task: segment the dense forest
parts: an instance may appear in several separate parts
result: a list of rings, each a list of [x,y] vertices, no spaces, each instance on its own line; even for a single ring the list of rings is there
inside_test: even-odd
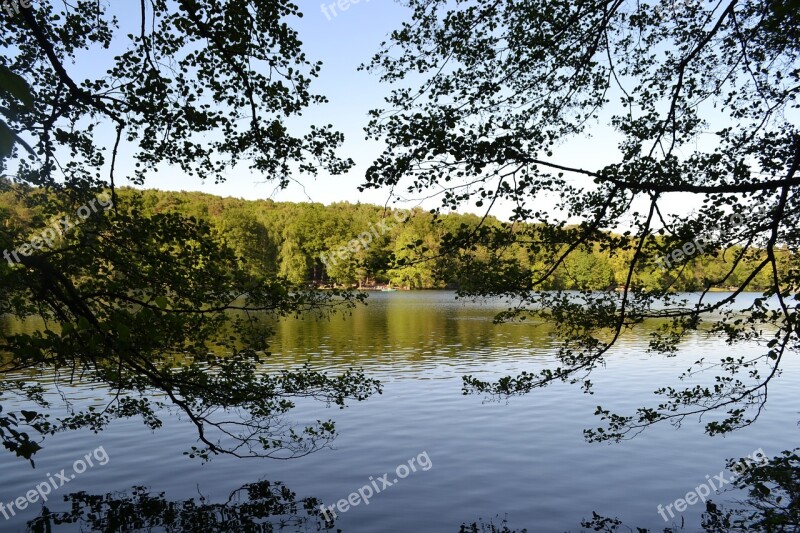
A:
[[[475,263],[496,263],[501,271],[513,263],[515,271],[533,276],[547,266],[546,255],[539,257],[518,240],[503,248],[481,247],[478,229],[490,230],[509,226],[496,218],[454,213],[439,215],[420,209],[394,210],[380,206],[342,202],[329,204],[276,202],[271,200],[250,201],[195,192],[172,192],[123,188],[116,191],[118,208],[139,210],[143,215],[174,213],[208,223],[215,235],[236,253],[247,270],[255,274],[283,277],[293,283],[326,286],[370,288],[388,285],[406,289],[452,288],[493,282],[485,279],[469,279]],[[687,291],[711,287],[733,267],[733,274],[727,281],[728,286],[742,283],[753,262],[763,259],[761,251],[751,252],[739,261],[740,249],[734,246],[717,252],[714,256],[703,254],[666,269],[658,260],[639,267],[633,279],[633,287]],[[543,289],[610,290],[624,286],[630,258],[618,250],[612,256],[596,241],[574,251],[548,281]],[[32,237],[49,223],[39,212],[42,192],[3,182],[0,192],[0,212],[4,225],[26,228]],[[470,235],[471,247],[456,253],[448,253],[453,235]],[[760,290],[769,284],[769,273],[765,270],[750,283],[750,290]],[[779,249],[782,269],[790,269],[789,253]],[[663,247],[665,256],[673,247]],[[532,226],[523,228],[529,234]]]

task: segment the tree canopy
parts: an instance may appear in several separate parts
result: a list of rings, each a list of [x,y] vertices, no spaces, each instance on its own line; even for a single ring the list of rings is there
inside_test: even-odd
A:
[[[148,211],[137,198],[120,198],[116,182],[121,147],[134,155],[136,183],[167,165],[200,178],[222,179],[225,171],[243,164],[279,185],[323,168],[335,175],[351,167],[351,161],[335,155],[343,136],[328,126],[314,126],[297,133],[286,121],[326,99],[309,91],[320,65],[307,59],[289,20],[300,15],[297,6],[287,1],[141,1],[137,32],[125,33],[107,4],[83,0],[67,4],[39,3],[0,12],[0,100],[0,166],[16,183],[3,182],[3,191],[17,196],[28,218],[21,222],[8,213],[0,228],[0,248],[12,253],[0,266],[0,314],[41,320],[41,330],[4,335],[2,347],[2,398],[18,395],[31,408],[0,413],[0,438],[8,449],[28,459],[42,446],[35,434],[85,427],[98,431],[116,417],[140,416],[149,427],[158,427],[165,410],[178,411],[195,426],[199,444],[186,453],[205,458],[220,452],[240,456],[298,457],[327,444],[336,433],[332,421],[323,419],[298,428],[287,416],[297,401],[311,398],[343,407],[348,399],[361,400],[380,390],[379,384],[356,369],[334,377],[306,367],[265,376],[258,363],[265,355],[267,333],[253,314],[325,313],[353,305],[362,297],[340,291],[314,292],[283,278],[246,270],[231,246],[195,215]],[[71,408],[62,416],[47,401],[35,377],[42,371],[53,375],[56,385],[79,379],[98,382],[111,391],[103,404]],[[94,69],[91,78],[78,79],[76,64],[91,57],[108,70]],[[246,223],[236,223],[240,232],[252,231]],[[110,58],[111,47],[124,52]]]
[[[489,258],[490,252],[486,245],[477,245],[462,256],[449,253],[450,246],[442,244],[449,234],[463,229],[478,230],[483,226],[499,228],[503,222],[492,216],[482,220],[478,215],[452,213],[436,216],[419,208],[408,210],[388,210],[382,206],[342,203],[331,204],[254,201],[219,197],[207,194],[122,188],[117,191],[118,200],[124,204],[136,202],[143,216],[174,214],[192,217],[209,225],[212,234],[231,248],[245,272],[255,276],[282,276],[295,282],[314,286],[372,288],[388,284],[405,289],[453,289],[470,284],[471,276],[480,274],[468,268],[476,257]],[[606,250],[596,245],[573,253],[558,267],[542,287],[549,290],[561,289],[602,291],[622,288],[626,282],[625,257],[612,257]],[[658,264],[638,272],[636,283],[646,287],[693,292],[708,287],[722,290],[731,286],[714,286],[720,273],[732,267],[741,247],[735,245],[715,256],[690,257],[680,277],[670,278]],[[6,224],[13,224],[24,232],[31,232],[36,228],[32,221],[41,217],[39,208],[22,200],[28,194],[9,183],[0,198],[7,212]],[[540,268],[548,258],[544,253],[531,256],[520,242],[515,242],[505,253],[514,259],[513,266],[517,272]],[[768,288],[772,278],[764,271],[749,281],[748,289],[754,291]],[[740,263],[726,282],[734,285],[750,273]],[[793,259],[786,250],[779,250],[781,276]],[[417,253],[424,248],[434,256],[429,260],[419,261]],[[540,224],[526,229],[542,233],[551,230]],[[766,257],[764,249],[753,252]],[[356,252],[349,249],[354,241]]]
[[[578,383],[591,390],[590,372],[601,366],[623,331],[649,319],[666,319],[651,342],[652,352],[672,354],[683,337],[705,325],[734,344],[760,338],[765,344],[761,357],[730,356],[701,362],[683,377],[695,376],[702,368],[720,368],[722,374],[696,385],[663,388],[658,406],[641,408],[633,415],[618,415],[597,407],[605,426],[586,433],[590,439],[623,439],[659,421],[681,422],[685,417],[718,410],[723,416],[706,420],[708,434],[724,433],[753,422],[766,400],[768,385],[788,353],[798,349],[798,196],[800,157],[797,98],[800,93],[800,10],[796,0],[659,1],[628,3],[618,0],[496,2],[409,0],[413,18],[401,24],[366,68],[392,87],[384,109],[374,111],[367,132],[388,146],[368,171],[364,187],[385,187],[411,194],[440,194],[442,209],[471,205],[489,212],[501,203],[512,207],[509,223],[454,232],[446,241],[453,252],[483,245],[489,253],[465,261],[462,292],[470,296],[503,295],[519,301],[502,319],[534,318],[554,321],[562,339],[558,367],[489,383],[465,377],[465,393],[520,394],[556,381]],[[578,296],[543,291],[562,266],[606,276],[586,261],[598,249],[625,272],[622,293],[585,293]],[[733,294],[717,303],[686,302],[670,295],[670,286],[693,267],[685,258],[717,257],[735,246],[730,266],[715,272],[713,285],[734,286]],[[596,164],[572,152],[574,141],[593,135],[613,137],[618,149]],[[741,316],[732,308],[738,295],[759,275],[769,280],[762,296]],[[700,206],[696,214],[664,208],[675,203]],[[648,283],[653,267],[663,271],[667,284]],[[519,269],[520,248],[534,267]]]

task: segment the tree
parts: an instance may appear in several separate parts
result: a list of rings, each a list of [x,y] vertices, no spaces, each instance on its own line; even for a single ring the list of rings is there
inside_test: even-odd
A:
[[[270,236],[266,227],[258,221],[256,215],[250,210],[239,208],[224,210],[219,230],[229,244],[244,261],[251,272],[256,275],[275,275],[274,267],[277,263],[278,252],[277,245]]]
[[[603,257],[589,251],[576,250],[574,253],[567,257],[563,265],[570,283],[570,289],[603,290],[607,289],[613,284],[613,271]]]
[[[409,219],[398,232],[394,248],[394,258],[396,262],[396,266],[388,272],[389,280],[397,286],[412,288],[431,288],[437,285],[435,266],[432,262],[419,262],[413,261],[413,255],[417,249],[429,249],[434,253],[438,252],[439,239],[435,232],[427,231],[425,227],[431,224],[431,215],[417,212],[414,216]]]
[[[281,276],[295,284],[301,284],[307,280],[309,268],[308,259],[296,241],[296,236],[294,232],[288,231],[284,234],[284,241],[280,251],[281,262],[280,269]]]
[[[365,187],[391,187],[428,195],[433,188],[448,209],[467,204],[489,211],[501,203],[512,207],[511,221],[498,227],[458,232],[446,240],[453,250],[482,245],[495,249],[516,244],[527,249],[531,264],[547,265],[533,274],[503,263],[474,261],[465,267],[474,283],[461,288],[468,295],[504,295],[522,302],[499,318],[512,319],[535,315],[554,321],[562,337],[558,368],[489,383],[465,376],[465,391],[506,395],[526,392],[556,381],[579,383],[591,390],[590,374],[607,358],[623,330],[651,318],[668,320],[652,339],[651,350],[669,353],[712,312],[723,311],[723,319],[708,326],[733,344],[761,338],[767,344],[760,358],[724,357],[724,374],[707,386],[663,388],[658,406],[640,408],[634,415],[619,415],[597,408],[605,427],[587,431],[588,439],[626,439],[654,423],[720,410],[724,417],[705,423],[708,434],[725,433],[753,422],[765,402],[768,385],[789,353],[798,349],[798,244],[800,136],[797,119],[800,90],[800,6],[796,0],[655,1],[629,4],[618,0],[496,2],[409,0],[413,18],[401,26],[366,67],[393,85],[385,110],[374,110],[367,132],[388,145],[367,172]],[[573,255],[591,245],[624,264],[623,293],[601,292],[576,296],[542,292]],[[716,303],[679,301],[669,290],[692,259],[714,257],[737,245],[728,268],[704,285],[736,285],[736,292]],[[608,163],[591,163],[574,156],[571,143],[592,134],[615,137],[619,148]],[[731,311],[737,296],[757,278],[768,283],[743,320]],[[677,194],[702,206],[696,215],[665,210]],[[661,271],[670,283],[658,287],[652,273]]]
[[[31,434],[86,427],[99,431],[115,417],[140,416],[149,427],[159,427],[164,409],[177,410],[195,426],[199,442],[188,454],[204,458],[220,453],[242,456],[296,457],[316,450],[336,435],[331,420],[296,428],[287,417],[297,398],[313,398],[344,407],[347,399],[364,399],[381,388],[357,370],[332,377],[307,367],[264,376],[258,364],[266,352],[262,342],[241,344],[245,339],[264,339],[257,314],[322,313],[355,304],[360,298],[350,293],[312,293],[283,279],[255,274],[240,264],[234,251],[199,218],[175,211],[156,212],[132,195],[118,195],[116,182],[121,145],[127,144],[137,168],[133,177],[138,183],[161,167],[172,167],[202,178],[222,179],[223,172],[248,161],[251,169],[284,186],[298,171],[315,175],[320,167],[336,175],[353,164],[335,155],[343,136],[326,126],[295,135],[285,121],[326,98],[311,93],[308,86],[321,67],[307,59],[288,20],[300,15],[296,6],[287,1],[217,0],[141,1],[138,31],[125,36],[105,4],[83,0],[58,6],[42,2],[11,15],[1,12],[0,57],[0,165],[17,183],[8,190],[34,215],[29,224],[3,224],[0,228],[0,248],[8,251],[0,268],[0,313],[20,318],[39,317],[46,326],[41,332],[11,334],[2,338],[1,396],[18,395],[31,409],[0,412],[0,436],[6,448],[28,459],[42,446]],[[52,420],[42,389],[23,377],[42,372],[52,374],[57,384],[79,377],[105,385],[111,393],[105,403]],[[97,78],[80,80],[71,71],[75,59],[105,56],[113,40],[126,47]]]

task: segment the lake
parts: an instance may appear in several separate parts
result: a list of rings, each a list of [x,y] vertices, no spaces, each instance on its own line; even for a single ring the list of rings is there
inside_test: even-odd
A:
[[[100,434],[84,431],[48,436],[36,458],[36,468],[6,452],[0,456],[0,501],[9,503],[63,469],[71,473],[74,463],[102,446],[105,456],[92,456],[95,464],[49,494],[48,510],[66,512],[80,501],[84,519],[55,528],[66,532],[103,527],[111,531],[146,525],[148,514],[183,512],[202,531],[210,516],[236,516],[231,504],[213,507],[206,515],[191,515],[196,506],[258,499],[257,489],[287,487],[275,499],[313,498],[329,507],[367,485],[374,488],[368,504],[361,501],[336,517],[335,527],[346,533],[405,532],[458,532],[461,523],[508,521],[508,526],[535,532],[581,531],[580,521],[595,512],[621,518],[626,524],[660,531],[673,522],[696,532],[704,506],[696,504],[666,523],[657,512],[724,469],[726,459],[746,456],[761,448],[769,457],[798,445],[799,429],[797,358],[786,358],[784,372],[769,388],[769,402],[756,424],[725,437],[707,437],[696,419],[686,420],[680,428],[659,424],[631,440],[615,444],[585,443],[582,430],[602,424],[593,414],[597,405],[624,414],[659,401],[652,391],[663,385],[680,386],[677,376],[700,357],[714,359],[733,354],[758,353],[758,346],[732,346],[701,333],[689,337],[676,357],[647,354],[647,329],[624,334],[605,367],[593,373],[594,395],[586,395],[576,386],[559,384],[502,402],[462,393],[462,376],[470,374],[485,380],[553,366],[554,343],[546,325],[519,323],[496,325],[491,320],[503,303],[456,300],[452,291],[371,293],[367,305],[328,320],[286,319],[277,323],[268,367],[275,370],[309,362],[314,368],[339,371],[355,365],[384,383],[384,393],[341,410],[314,403],[300,404],[293,420],[334,419],[339,435],[331,448],[291,461],[216,457],[206,464],[183,455],[197,440],[188,420],[168,416],[163,428],[151,432],[138,419],[118,420]],[[41,501],[0,520],[1,531],[23,531],[42,511]],[[289,516],[286,530],[317,531],[317,520],[295,526],[291,514],[306,515],[302,505],[286,505],[258,500]],[[71,391],[83,402],[101,403],[106,392],[80,383]],[[127,523],[96,516],[116,502],[127,504]],[[711,496],[717,503],[732,500],[742,495],[731,491]],[[85,495],[66,503],[63,496],[84,491]],[[27,326],[5,322],[5,331]],[[59,392],[50,387],[49,396],[57,400]]]

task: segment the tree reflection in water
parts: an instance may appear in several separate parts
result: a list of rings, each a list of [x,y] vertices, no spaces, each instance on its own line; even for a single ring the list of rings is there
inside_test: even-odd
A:
[[[173,501],[166,500],[164,493],[150,494],[147,488],[137,486],[128,491],[98,495],[92,495],[82,492],[66,495],[64,499],[71,507],[70,511],[53,512],[44,507],[41,515],[28,523],[27,530],[33,532],[48,532],[60,526],[75,525],[70,530],[116,532],[127,531],[206,532],[229,532],[318,531],[326,526],[319,516],[319,503],[316,498],[297,499],[295,494],[280,482],[260,481],[242,487],[232,492],[226,503],[209,503],[204,498]]]
[[[755,465],[743,472],[733,484],[748,493],[744,500],[734,502],[728,509],[709,500],[706,504],[706,510],[702,515],[702,531],[706,533],[736,533],[753,532],[776,533],[800,533],[800,461],[800,447],[791,452],[786,451],[763,464]],[[605,517],[594,512],[592,518],[581,522],[581,531],[591,531],[609,533],[652,533],[649,529],[628,526],[618,519]],[[462,524],[459,533],[526,533],[527,529],[509,529],[504,518],[499,524],[479,522],[470,524]],[[665,533],[675,533],[689,530],[681,522],[659,530]],[[732,470],[741,459],[728,461],[728,469]]]
[[[51,513],[45,506],[40,516],[28,523],[28,532],[46,532],[65,525],[74,525],[81,530],[112,532],[123,531],[208,532],[300,532],[329,530],[335,526],[321,518],[318,499],[312,497],[300,499],[280,482],[260,481],[242,487],[233,492],[226,503],[208,503],[204,498],[175,501],[166,500],[163,493],[151,495],[145,487],[134,487],[129,491],[98,496],[80,492],[64,496],[72,510]],[[709,500],[702,516],[702,531],[709,533],[729,533],[750,532],[787,533],[800,531],[800,448],[790,452],[786,451],[763,464],[751,466],[733,484],[747,493],[747,498],[726,508]],[[581,521],[581,530],[611,533],[633,532],[647,533],[651,530],[628,526],[620,520],[593,513],[593,518]],[[528,529],[511,529],[504,518],[497,523],[480,521],[461,525],[458,533],[527,533]],[[683,524],[673,524],[659,531],[674,533],[687,530]],[[739,461],[728,462],[729,470]]]

